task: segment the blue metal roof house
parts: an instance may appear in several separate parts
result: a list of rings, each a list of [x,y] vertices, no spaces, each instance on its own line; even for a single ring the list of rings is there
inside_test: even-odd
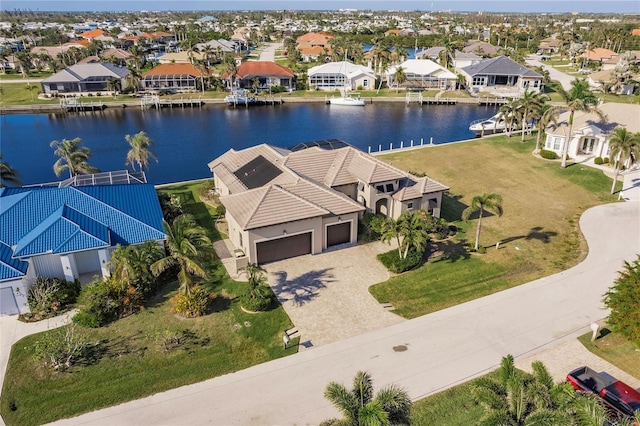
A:
[[[71,280],[82,277],[109,276],[110,272],[107,266],[116,245],[134,245],[150,240],[162,241],[165,237],[162,224],[163,215],[154,185],[144,183],[85,186],[0,188],[0,296],[2,308],[2,315],[28,312],[26,297],[28,286],[38,277],[57,277]]]

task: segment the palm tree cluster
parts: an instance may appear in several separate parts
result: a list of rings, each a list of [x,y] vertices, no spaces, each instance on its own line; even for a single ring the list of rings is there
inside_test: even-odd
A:
[[[369,373],[360,370],[354,378],[351,391],[340,383],[332,382],[327,385],[324,395],[343,415],[343,419],[332,419],[321,422],[322,426],[345,426],[406,425],[410,424],[411,401],[406,391],[394,385],[390,385],[381,389],[374,396],[373,382]]]
[[[395,239],[398,246],[398,256],[402,259],[406,259],[410,249],[414,249],[419,253],[423,253],[429,240],[427,225],[423,215],[418,211],[406,211],[397,219],[389,218],[383,223],[381,231],[381,241],[388,242]]]
[[[525,132],[530,126],[531,119],[540,121],[543,114],[545,104],[549,99],[546,95],[532,91],[527,90],[520,98],[513,99],[500,107],[499,112],[506,124],[507,135],[510,137],[513,130],[519,127],[521,131],[521,141],[524,142]]]
[[[634,424],[632,419],[621,419],[607,410],[597,395],[575,392],[571,385],[566,382],[556,384],[544,364],[538,360],[531,363],[532,373],[528,373],[515,368],[513,356],[509,355],[502,359],[496,378],[483,377],[476,380],[472,388],[473,397],[485,410],[477,425],[482,426],[518,426],[541,425],[566,426],[603,426],[607,425],[630,426]]]
[[[111,259],[108,266],[111,270],[111,276],[119,282],[125,290],[131,286],[142,291],[143,294],[147,294],[153,288],[154,276],[150,268],[152,264],[160,259],[165,255],[163,249],[157,242],[151,241],[147,241],[142,244],[137,246],[119,246],[113,251]]]

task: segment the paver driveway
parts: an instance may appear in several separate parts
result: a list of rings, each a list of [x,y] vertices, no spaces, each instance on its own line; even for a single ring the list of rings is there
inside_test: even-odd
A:
[[[391,250],[390,245],[379,242],[374,242],[312,255],[308,255],[275,262],[264,265],[268,273],[268,281],[299,333],[301,349],[322,345],[406,321],[381,306],[368,291],[369,286],[386,280],[390,277],[385,267],[376,259],[376,254]]]

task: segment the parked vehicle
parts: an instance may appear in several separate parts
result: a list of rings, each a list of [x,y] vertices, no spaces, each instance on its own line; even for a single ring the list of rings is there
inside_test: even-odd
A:
[[[599,373],[586,366],[583,366],[572,371],[567,375],[566,379],[573,387],[577,391],[591,393],[598,395],[606,407],[619,416],[624,417],[629,419],[633,419],[636,412],[640,412],[640,392],[628,385],[605,373]]]

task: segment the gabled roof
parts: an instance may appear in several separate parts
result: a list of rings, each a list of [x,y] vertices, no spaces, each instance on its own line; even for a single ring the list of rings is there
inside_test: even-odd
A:
[[[531,70],[526,67],[521,65],[507,57],[503,56],[501,56],[494,58],[486,59],[470,66],[461,69],[470,76],[479,75],[516,75],[526,77],[534,77],[543,78],[540,74]]]
[[[403,178],[408,176],[407,173],[374,158],[369,156],[365,157],[364,153],[355,153],[348,167],[349,172],[358,179],[363,182],[370,184],[379,182],[390,181]]]
[[[264,76],[293,77],[294,74],[292,70],[286,67],[282,66],[270,61],[246,61],[239,66],[237,72],[237,76],[241,78],[249,78],[253,76]]]
[[[149,240],[164,239],[161,210],[155,189],[152,185],[140,184],[136,185],[118,185],[82,187],[62,187],[3,188],[0,192],[0,242],[12,247],[14,257],[27,258],[34,255],[45,253],[67,253],[117,245],[137,244]]]
[[[78,82],[86,80],[92,77],[106,77],[123,78],[131,72],[125,67],[123,67],[107,62],[95,63],[75,64],[53,75],[42,80],[42,83]]]
[[[113,57],[117,59],[129,59],[133,58],[133,55],[129,52],[125,50],[116,48],[109,48],[111,49],[107,49],[101,53],[101,56],[106,59]]]

